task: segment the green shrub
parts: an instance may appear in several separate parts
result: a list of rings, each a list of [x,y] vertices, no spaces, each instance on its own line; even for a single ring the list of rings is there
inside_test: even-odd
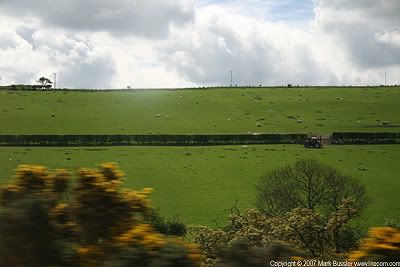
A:
[[[185,236],[187,231],[186,226],[177,216],[174,216],[170,219],[166,219],[160,215],[158,211],[156,210],[150,210],[145,216],[145,220],[155,228],[155,230],[161,233],[166,235],[177,236]]]

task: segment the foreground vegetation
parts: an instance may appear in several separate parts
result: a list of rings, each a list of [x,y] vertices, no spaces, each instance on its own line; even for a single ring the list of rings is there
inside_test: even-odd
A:
[[[398,225],[376,228],[372,228],[368,238],[363,240],[355,234],[358,229],[350,225],[351,221],[358,216],[362,208],[352,193],[348,197],[340,199],[340,204],[333,210],[324,215],[316,209],[299,207],[278,215],[271,216],[255,209],[250,209],[242,213],[237,209],[232,209],[229,223],[224,227],[215,230],[204,226],[189,226],[189,233],[186,237],[193,240],[194,244],[184,240],[185,232],[178,236],[171,234],[163,234],[157,231],[158,220],[149,220],[149,214],[155,214],[148,196],[152,189],[137,191],[124,189],[120,186],[124,175],[114,163],[101,164],[97,169],[78,169],[72,186],[70,174],[66,170],[60,169],[50,172],[43,166],[20,165],[13,180],[0,188],[0,266],[26,266],[37,267],[41,266],[120,267],[136,266],[151,267],[161,266],[168,267],[213,266],[218,267],[251,266],[256,267],[269,266],[272,260],[278,261],[317,259],[342,261],[346,259],[353,261],[376,261],[395,262],[400,260],[400,231]],[[303,160],[295,163],[293,167],[310,179],[320,179],[320,170],[334,171],[337,179],[353,184],[353,179],[340,176],[339,172],[326,165],[313,160]],[[280,169],[269,173],[286,173],[286,169]],[[316,167],[310,171],[305,165]]]
[[[400,87],[369,87],[365,88],[233,88],[182,90],[148,90],[114,91],[14,91],[0,90],[0,120],[2,124],[0,134],[176,134],[193,134],[222,133],[229,134],[255,132],[278,133],[323,133],[356,131],[361,132],[386,132],[399,131],[400,123]]]
[[[201,253],[195,245],[158,233],[153,226],[145,221],[146,215],[151,208],[148,196],[152,189],[133,191],[119,188],[123,174],[114,164],[102,164],[99,169],[79,169],[74,187],[69,189],[69,173],[61,169],[51,173],[41,166],[22,165],[16,170],[16,180],[0,189],[0,231],[1,235],[0,246],[0,266],[6,266],[114,266],[198,266],[201,259]],[[69,201],[65,201],[64,195],[68,195]]]
[[[270,170],[290,164],[300,158],[311,158],[318,159],[335,167],[344,174],[358,178],[366,188],[371,201],[360,222],[367,226],[383,225],[388,218],[400,220],[400,204],[398,200],[400,170],[397,165],[400,154],[400,145],[336,146],[329,146],[320,150],[308,150],[296,145],[261,145],[244,147],[240,146],[205,147],[138,147],[88,148],[0,148],[0,183],[5,184],[13,174],[13,170],[20,164],[45,164],[52,168],[64,167],[72,171],[83,165],[93,167],[102,162],[113,161],[118,162],[122,169],[127,173],[128,177],[124,182],[124,186],[130,188],[152,187],[154,191],[152,198],[155,205],[165,217],[178,214],[185,223],[216,226],[215,222],[222,226],[227,220],[228,211],[238,201],[237,206],[241,209],[253,207],[255,203],[256,187],[260,177]]]

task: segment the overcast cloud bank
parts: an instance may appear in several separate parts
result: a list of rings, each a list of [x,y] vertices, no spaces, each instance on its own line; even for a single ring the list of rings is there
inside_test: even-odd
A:
[[[0,70],[1,84],[14,83],[32,83],[40,76],[50,76],[55,72],[59,73],[59,85],[63,87],[84,88],[161,87],[176,87],[218,85],[226,85],[230,83],[229,71],[233,71],[235,85],[281,85],[289,83],[307,85],[384,84],[384,73],[388,72],[389,82],[400,84],[400,0],[314,0],[313,16],[306,18],[298,11],[289,16],[287,12],[280,16],[289,19],[279,20],[270,13],[277,10],[276,1],[210,1],[170,0],[132,0],[97,1],[59,0],[49,6],[47,1],[16,0],[12,1],[0,0]]]

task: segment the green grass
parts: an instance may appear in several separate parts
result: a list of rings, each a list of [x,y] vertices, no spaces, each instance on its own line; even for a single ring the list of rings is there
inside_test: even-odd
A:
[[[102,92],[51,91],[45,92],[22,91],[12,92],[0,90],[0,134],[145,134],[149,133],[172,134],[231,133],[263,132],[274,133],[330,133],[336,131],[400,131],[400,87],[382,88],[374,88],[334,88],[236,89],[178,90],[150,90]],[[381,125],[385,120],[389,125]],[[262,127],[256,126],[259,121]]]
[[[273,88],[247,89],[233,88],[198,90],[148,90],[126,91],[48,91],[44,92],[24,91],[11,92],[0,89],[0,134],[202,134],[262,132],[269,133],[329,133],[337,131],[360,131],[365,132],[400,131],[400,87],[370,88]],[[223,223],[231,207],[238,199],[240,208],[252,207],[254,201],[255,185],[260,176],[266,171],[292,162],[299,158],[316,158],[332,165],[347,174],[359,177],[367,187],[372,202],[364,217],[367,225],[383,225],[385,218],[393,217],[400,220],[400,202],[396,193],[400,187],[398,161],[400,154],[400,146],[331,146],[322,150],[306,150],[301,146],[270,146],[250,146],[246,149],[240,146],[216,147],[141,147],[89,148],[0,148],[0,183],[5,183],[17,165],[27,163],[40,164],[55,168],[65,167],[71,170],[81,167],[93,167],[98,163],[110,161],[118,162],[127,175],[125,186],[133,188],[154,187],[155,192],[152,198],[163,214],[168,215],[179,213],[185,222],[213,225],[214,221]]]
[[[240,208],[252,207],[254,199],[256,182],[263,173],[274,168],[291,163],[300,158],[315,158],[332,165],[346,174],[358,177],[366,186],[372,201],[365,215],[366,226],[382,225],[386,218],[395,218],[400,221],[400,203],[398,194],[400,186],[400,168],[398,162],[400,155],[400,145],[342,146],[332,146],[319,150],[308,150],[296,145],[262,145],[245,147],[239,146],[213,147],[135,147],[95,148],[0,148],[0,183],[7,183],[17,165],[25,163],[46,165],[51,168],[67,168],[72,171],[79,167],[94,167],[99,163],[111,161],[118,162],[127,176],[124,186],[137,189],[152,186],[155,190],[152,199],[163,215],[179,214],[186,223],[207,224],[214,226],[214,220],[222,224],[237,199]]]

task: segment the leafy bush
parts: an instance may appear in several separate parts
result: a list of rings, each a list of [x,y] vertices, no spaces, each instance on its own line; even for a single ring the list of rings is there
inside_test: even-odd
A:
[[[343,199],[337,210],[326,217],[314,210],[303,208],[296,208],[281,215],[273,216],[268,216],[256,209],[251,209],[247,210],[242,213],[236,208],[232,209],[229,219],[229,224],[223,228],[215,229],[204,226],[188,226],[188,234],[204,253],[206,258],[205,263],[212,265],[218,262],[221,256],[221,251],[235,251],[235,247],[241,251],[242,246],[236,247],[239,244],[245,244],[246,250],[250,248],[249,253],[253,248],[259,251],[265,251],[278,241],[286,243],[303,251],[302,253],[296,250],[291,254],[287,254],[287,256],[299,257],[331,257],[354,248],[358,239],[349,223],[357,213],[354,201],[350,199]],[[274,259],[280,259],[279,254],[275,254]]]
[[[177,216],[174,216],[170,219],[166,219],[160,215],[158,211],[156,210],[152,210],[147,213],[145,217],[146,221],[154,227],[156,231],[166,235],[179,236],[185,236],[187,231],[186,226]]]

